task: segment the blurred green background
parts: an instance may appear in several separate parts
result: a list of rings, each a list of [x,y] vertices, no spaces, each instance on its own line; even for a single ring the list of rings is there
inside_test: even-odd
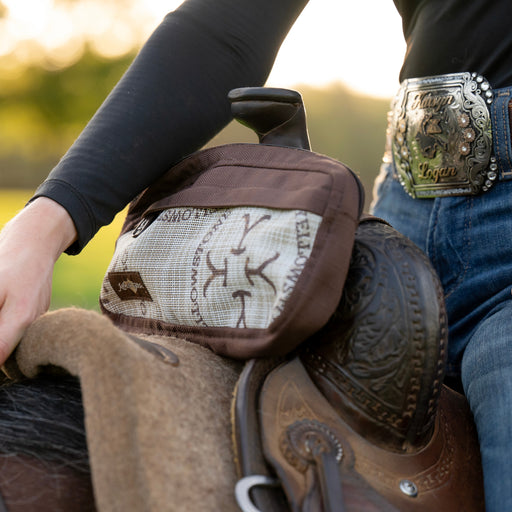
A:
[[[7,55],[0,58],[0,224],[2,225],[24,205],[38,185],[62,156],[129,65],[135,55],[136,47],[119,55],[107,57],[85,43],[80,54],[65,64],[56,65],[43,56],[39,59],[23,59],[19,56]],[[386,118],[390,100],[363,96],[339,84],[318,88],[299,84],[294,88],[301,92],[306,106],[310,136],[313,150],[341,160],[359,174],[366,189],[368,206],[371,194],[372,183],[377,173],[384,145]],[[79,256],[62,256],[56,267],[52,308],[71,305],[98,309],[98,295],[104,273],[113,252],[115,240],[123,218],[122,212],[111,225],[104,228]],[[209,145],[233,142],[256,142],[254,135],[237,123],[232,123]],[[0,0],[0,20],[6,12]]]

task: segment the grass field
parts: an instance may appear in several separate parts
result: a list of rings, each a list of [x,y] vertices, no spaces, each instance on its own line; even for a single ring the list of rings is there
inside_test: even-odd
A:
[[[76,256],[63,255],[56,264],[54,276],[51,309],[55,309],[68,306],[74,306],[99,310],[98,299],[100,287],[107,267],[113,253],[115,241],[120,230],[124,214],[119,214],[113,223],[106,227],[102,228],[96,236],[80,254]],[[22,208],[31,195],[32,191],[20,190],[0,190],[0,225],[2,226],[18,211]]]

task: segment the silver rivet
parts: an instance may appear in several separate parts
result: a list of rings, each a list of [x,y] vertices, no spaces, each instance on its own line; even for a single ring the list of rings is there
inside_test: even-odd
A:
[[[418,490],[416,486],[412,481],[403,479],[405,480],[400,480],[400,490],[406,495],[412,497],[416,497],[418,494]]]

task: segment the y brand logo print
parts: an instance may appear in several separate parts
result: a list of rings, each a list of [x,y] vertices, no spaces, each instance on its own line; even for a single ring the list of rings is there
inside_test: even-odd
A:
[[[246,237],[249,233],[252,230],[259,224],[264,221],[272,219],[270,215],[264,215],[257,220],[251,227],[250,222],[250,214],[246,214],[243,216],[245,223],[245,227],[241,238],[237,248],[230,249],[232,254],[239,255],[246,251],[246,247],[241,247]]]
[[[279,258],[280,253],[276,251],[269,257],[263,257],[255,261],[254,256],[256,252],[250,245],[253,240],[252,234],[256,233],[263,224],[271,220],[271,215],[266,214],[259,217],[251,223],[251,214],[245,213],[242,218],[244,225],[237,243],[229,249],[225,249],[224,257],[216,248],[206,251],[205,264],[206,278],[202,287],[202,295],[205,299],[210,295],[214,296],[221,289],[228,290],[233,300],[239,302],[240,314],[236,326],[247,328],[247,321],[246,314],[249,300],[256,295],[268,293],[263,290],[261,283],[270,288],[273,295],[277,293],[276,287],[273,281],[266,273],[266,268]],[[199,311],[197,299],[194,302],[193,312],[199,324],[204,325],[204,321]],[[196,283],[197,272],[193,269],[193,282]]]

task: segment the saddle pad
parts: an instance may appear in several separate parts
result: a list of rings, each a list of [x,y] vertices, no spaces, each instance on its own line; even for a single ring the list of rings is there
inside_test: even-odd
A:
[[[233,390],[241,368],[240,362],[218,356],[205,348],[177,338],[132,335],[117,328],[104,316],[96,312],[73,308],[49,312],[31,324],[9,362],[9,376],[25,375],[24,384],[30,387],[31,379],[47,372],[58,375],[65,371],[79,378],[84,408],[87,443],[97,512],[137,512],[172,511],[237,512],[237,508],[233,494],[236,474],[232,459],[230,428],[230,406]],[[63,483],[56,487],[63,495],[74,492]],[[38,497],[29,502],[29,510],[38,510]],[[28,510],[21,505],[10,510]],[[31,465],[29,456],[24,464]]]
[[[206,346],[223,355],[240,358],[287,353],[323,325],[333,313],[340,298],[346,275],[362,201],[359,181],[344,165],[332,159],[303,150],[250,144],[234,144],[202,151],[182,161],[132,204],[103,284],[100,300],[102,310],[117,324],[128,330],[150,334],[179,335]]]

